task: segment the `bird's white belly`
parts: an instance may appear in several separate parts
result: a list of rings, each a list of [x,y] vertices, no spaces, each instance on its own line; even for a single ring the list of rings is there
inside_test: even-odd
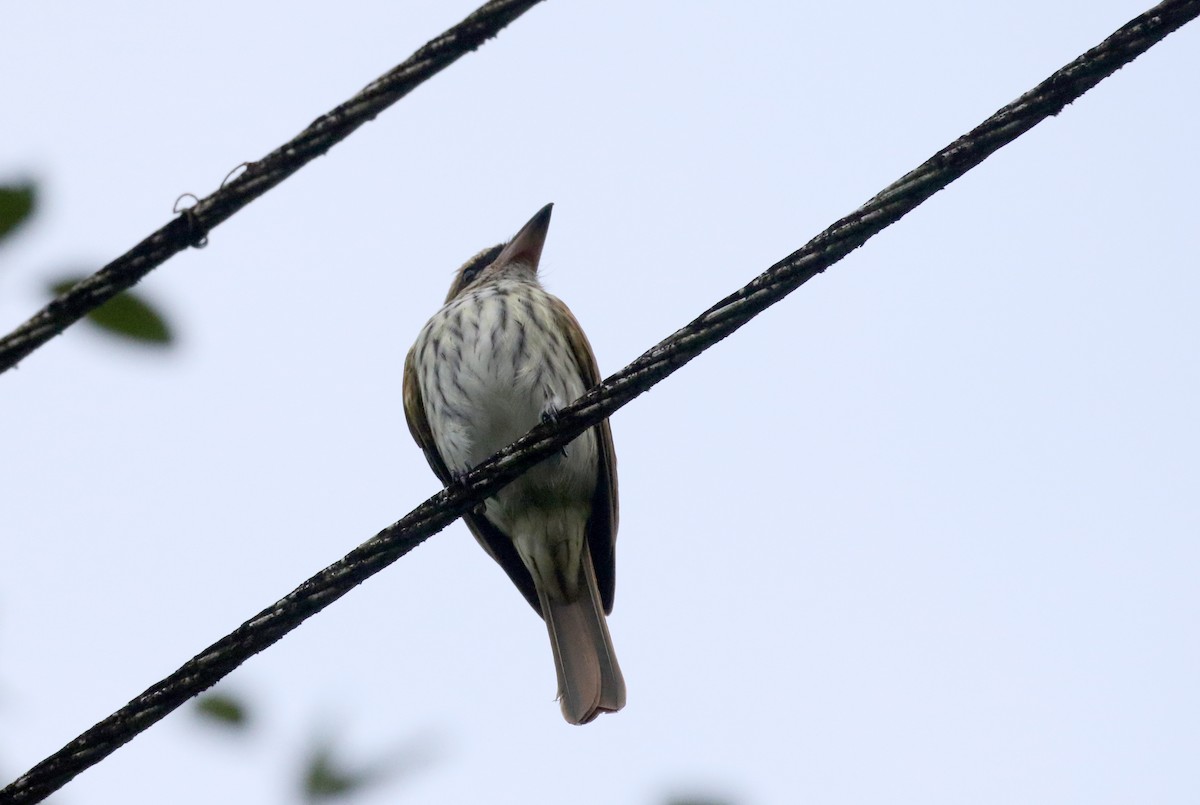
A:
[[[457,473],[465,472],[530,430],[546,417],[586,392],[580,371],[561,334],[528,306],[518,304],[503,286],[499,291],[489,289],[462,297],[446,308],[445,315],[427,325],[421,336],[440,345],[427,361],[420,351],[423,396],[436,410],[427,413],[436,446],[448,468]],[[591,429],[567,446],[563,453],[548,458],[497,495],[498,502],[537,501],[547,498],[559,503],[589,501],[596,485],[597,445]],[[520,293],[529,294],[532,289],[521,288]]]

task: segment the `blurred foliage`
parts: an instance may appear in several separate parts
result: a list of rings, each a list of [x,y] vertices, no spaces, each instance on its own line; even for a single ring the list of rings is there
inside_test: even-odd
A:
[[[317,802],[334,799],[351,794],[379,780],[380,776],[379,772],[368,768],[350,769],[336,762],[330,746],[322,744],[315,748],[308,759],[302,783],[305,802]]]
[[[438,752],[436,737],[428,734],[416,736],[391,751],[375,754],[374,758],[352,762],[345,760],[347,753],[341,750],[327,729],[317,729],[308,743],[310,747],[300,759],[301,763],[298,779],[292,784],[300,800],[307,803],[328,803],[339,800],[344,801],[365,790],[408,778],[431,763]],[[227,736],[244,731],[250,721],[250,714],[254,709],[247,697],[219,690],[197,698],[191,710],[198,719],[219,725]]]
[[[248,724],[248,709],[241,699],[232,695],[223,693],[215,693],[203,696],[197,699],[194,706],[197,713],[204,718],[227,727],[237,729],[244,729]]]
[[[87,320],[108,332],[141,343],[154,346],[168,346],[174,341],[174,337],[163,316],[148,303],[129,291],[118,294],[86,315]],[[64,278],[50,284],[49,289],[56,296],[68,290],[84,278],[82,275]]]
[[[319,740],[308,755],[301,787],[305,803],[317,803],[347,797],[369,786],[376,786],[396,776],[395,765],[379,762],[351,769],[347,763],[338,762],[328,740]]]
[[[170,346],[176,338],[163,315],[145,300],[127,291],[119,294],[86,315],[88,320],[105,331],[137,343],[159,347]],[[0,241],[5,239],[30,219],[37,207],[38,191],[35,183],[28,181],[0,186]],[[81,280],[83,276],[65,276],[48,284],[49,291],[56,296],[71,288]]]
[[[36,201],[36,187],[32,182],[20,184],[0,186],[0,240],[4,239],[28,218],[34,210]]]
[[[311,803],[327,802],[339,798],[345,799],[368,788],[373,788],[411,778],[420,770],[430,765],[438,754],[438,742],[435,736],[428,734],[414,736],[401,745],[383,753],[376,753],[373,760],[353,766],[339,759],[333,748],[333,742],[328,736],[319,734],[312,744],[305,767],[302,783],[302,793],[305,801]]]

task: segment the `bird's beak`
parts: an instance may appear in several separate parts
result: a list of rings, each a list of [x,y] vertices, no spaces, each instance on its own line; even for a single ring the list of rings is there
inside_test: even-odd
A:
[[[548,230],[553,206],[552,202],[546,205],[530,219],[503,249],[494,262],[495,265],[503,265],[511,263],[521,263],[529,266],[536,272]]]

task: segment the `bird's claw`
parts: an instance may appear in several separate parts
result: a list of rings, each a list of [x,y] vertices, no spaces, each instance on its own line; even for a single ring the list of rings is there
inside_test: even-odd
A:
[[[456,486],[463,489],[467,486],[466,478],[469,474],[470,470],[457,471],[459,470],[450,470],[450,487]],[[472,509],[472,513],[481,516],[485,514],[486,508],[486,502],[481,502]]]
[[[548,403],[541,413],[541,422],[544,424],[556,424],[559,420],[559,408],[551,403]],[[567,452],[565,444],[559,451],[561,457],[567,457]]]

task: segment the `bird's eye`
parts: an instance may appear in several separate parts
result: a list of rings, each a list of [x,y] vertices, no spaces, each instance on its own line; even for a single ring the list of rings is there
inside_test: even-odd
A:
[[[483,269],[492,264],[503,248],[503,243],[484,250],[471,259],[461,270],[460,288],[465,287],[477,277]]]

